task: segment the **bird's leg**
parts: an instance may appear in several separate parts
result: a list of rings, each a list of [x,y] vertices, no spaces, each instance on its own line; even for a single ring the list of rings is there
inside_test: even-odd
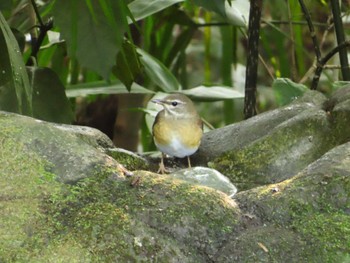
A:
[[[168,172],[165,167],[164,163],[164,159],[165,155],[163,152],[161,156],[161,161],[159,165],[159,168],[157,172],[158,173],[164,174]]]
[[[188,168],[191,168],[191,165],[190,158],[191,157],[187,156],[188,164]]]

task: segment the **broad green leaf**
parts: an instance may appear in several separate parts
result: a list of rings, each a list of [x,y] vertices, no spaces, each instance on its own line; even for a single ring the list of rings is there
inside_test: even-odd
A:
[[[180,91],[183,93],[196,99],[203,101],[208,101],[223,100],[230,99],[243,98],[244,96],[245,95],[241,92],[230,87],[218,86],[199,86],[194,88],[186,90]]]
[[[35,68],[33,67],[29,69],[30,74],[31,82],[33,86],[33,116],[39,119],[59,123],[64,123],[69,124],[73,122],[74,116],[70,103],[65,93],[65,88],[58,77],[55,72],[48,68]]]
[[[291,80],[287,78],[278,78],[273,82],[272,87],[273,88],[276,99],[277,102],[279,106],[285,105],[291,102],[297,98],[303,95],[305,91],[309,90],[308,89],[305,85],[301,84],[295,83]]]
[[[32,93],[31,88],[26,70],[18,44],[12,32],[0,11],[0,89],[0,109],[3,110],[19,113],[31,116],[32,114],[32,107],[31,103],[32,99]]]
[[[127,17],[128,12],[126,4],[124,0],[115,1],[109,0],[101,1],[81,0],[77,1],[65,0],[57,0],[54,5],[52,11],[54,15],[55,23],[60,29],[62,38],[66,40],[69,54],[72,58],[77,58],[80,64],[84,67],[92,69],[106,79],[108,79],[113,65],[115,65],[115,59],[116,55],[121,48],[125,32],[128,26]]]
[[[91,82],[89,83],[73,85],[67,87],[66,93],[67,97],[72,98],[76,97],[101,94],[123,94],[127,93],[138,94],[152,94],[153,92],[135,83],[134,82],[131,86],[130,92],[126,89],[125,85],[124,85],[118,80],[113,82],[110,84],[106,83],[106,81]]]
[[[140,59],[143,66],[146,74],[150,80],[164,91],[167,92],[177,91],[181,89],[181,87],[179,83],[173,74],[158,60],[147,53],[141,49],[137,49],[137,52],[141,55]]]
[[[228,0],[193,0],[195,4],[203,7],[209,11],[212,11],[222,16],[222,17],[226,17],[225,4],[225,2]]]
[[[130,92],[131,85],[135,80],[142,72],[142,66],[140,60],[139,55],[136,51],[135,47],[129,42],[125,41],[123,45],[123,49],[118,53],[117,58],[117,64],[113,68],[113,73],[126,87]]]
[[[147,0],[149,1],[141,0],[136,0],[132,2],[128,5],[128,6],[135,20],[137,21],[156,13],[170,6],[180,2],[182,2],[185,0],[161,0],[163,1],[157,0]]]

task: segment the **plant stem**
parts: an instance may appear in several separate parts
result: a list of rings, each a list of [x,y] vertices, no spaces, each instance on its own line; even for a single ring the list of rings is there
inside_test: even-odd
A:
[[[337,44],[339,45],[345,41],[345,37],[344,32],[342,21],[340,8],[339,4],[339,0],[331,0],[331,5],[333,16],[334,25],[337,39]],[[348,81],[350,80],[350,71],[348,59],[347,54],[347,49],[343,48],[339,50],[339,56],[341,67],[341,69],[343,80]]]
[[[314,47],[315,55],[316,55],[317,63],[321,58],[321,54],[319,46],[313,24],[310,14],[303,0],[299,0],[299,3],[304,14],[306,20],[308,24],[309,29],[313,43]]]
[[[340,44],[327,53],[326,56],[321,59],[320,60],[317,64],[317,68],[316,68],[314,77],[312,82],[311,87],[312,90],[316,90],[317,88],[320,77],[320,76],[325,65],[328,61],[330,59],[337,53],[345,49],[345,51],[347,47],[350,47],[350,41],[345,41]]]
[[[248,50],[246,70],[245,96],[244,107],[244,115],[246,119],[256,115],[256,103],[257,81],[257,73],[258,67],[259,49],[260,23],[262,8],[262,0],[251,0],[250,3],[249,26],[248,31]]]
[[[46,23],[43,23],[38,9],[36,5],[35,0],[31,0],[32,5],[38,21],[39,23],[39,30],[40,32],[38,38],[32,38],[31,42],[32,46],[31,55],[28,60],[26,64],[27,66],[31,66],[35,63],[33,63],[33,58],[37,59],[37,55],[40,48],[48,31],[52,29],[53,25],[53,19],[49,19]]]

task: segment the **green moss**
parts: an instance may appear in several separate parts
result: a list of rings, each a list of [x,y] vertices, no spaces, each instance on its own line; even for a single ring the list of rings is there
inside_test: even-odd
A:
[[[336,144],[334,137],[329,135],[330,128],[325,115],[322,111],[317,111],[304,116],[302,115],[296,117],[289,122],[281,124],[277,129],[273,130],[267,135],[252,143],[244,148],[229,152],[211,162],[211,167],[221,172],[230,178],[231,181],[237,185],[240,190],[244,190],[286,179],[294,175],[311,162],[315,160]]]
[[[1,150],[0,165],[0,187],[1,191],[0,200],[0,237],[0,261],[8,262],[11,261],[26,261],[34,253],[27,249],[25,243],[30,239],[35,238],[35,230],[40,220],[40,214],[38,208],[42,197],[56,192],[59,188],[54,175],[46,172],[44,167],[49,165],[42,161],[38,156],[31,152],[22,144],[7,135],[13,133],[20,132],[20,130],[7,128],[5,127],[0,133],[0,146]]]
[[[93,262],[119,261],[121,262],[143,260],[154,258],[162,259],[161,262],[167,262],[173,258],[183,258],[185,251],[196,256],[197,250],[204,243],[213,240],[219,244],[224,240],[224,236],[232,232],[237,222],[238,215],[232,200],[216,191],[194,186],[180,181],[172,180],[168,177],[143,173],[139,185],[131,186],[131,182],[134,178],[124,181],[112,179],[108,174],[101,174],[83,180],[76,185],[71,186],[67,185],[64,191],[48,197],[41,207],[47,225],[46,238],[53,244],[57,243],[62,247],[67,240],[76,240],[84,251],[89,251]],[[183,247],[183,242],[188,245]]]
[[[301,217],[294,221],[293,225],[297,231],[301,233],[306,236],[309,236],[316,246],[322,247],[327,254],[334,253],[334,251],[345,253],[349,253],[350,241],[350,219],[349,215],[338,213],[331,214],[319,213]]]
[[[304,178],[306,180],[300,180],[292,186],[297,190],[310,184],[309,191],[311,192],[303,197],[304,203],[298,202],[290,205],[292,220],[292,227],[306,239],[312,248],[310,251],[321,251],[324,257],[324,262],[344,262],[343,259],[350,257],[349,246],[350,248],[350,214],[347,212],[350,207],[350,178],[335,174],[330,178],[326,176],[321,181],[312,176]],[[318,184],[316,187],[312,185]]]
[[[256,188],[236,195],[239,202],[253,209],[255,215],[267,226],[272,226],[279,231],[285,231],[291,238],[287,243],[279,242],[274,245],[274,250],[268,249],[274,258],[283,259],[283,253],[289,250],[288,255],[293,255],[297,263],[301,260],[307,262],[347,262],[350,257],[349,251],[350,243],[350,216],[349,212],[350,206],[350,178],[346,169],[343,169],[344,161],[335,162],[329,165],[328,158],[323,158],[328,161],[326,163],[319,162],[319,166],[315,166],[292,178],[277,184]],[[278,236],[274,233],[276,230],[272,230],[271,238],[267,239],[273,239]],[[264,240],[264,244],[269,244],[270,240]]]
[[[149,168],[146,160],[138,156],[134,153],[121,149],[111,149],[106,153],[109,155],[127,168],[127,169],[132,170],[148,170]]]

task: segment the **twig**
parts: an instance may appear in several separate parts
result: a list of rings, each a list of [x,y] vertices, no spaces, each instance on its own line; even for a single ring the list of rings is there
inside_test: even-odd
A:
[[[339,0],[331,0],[331,5],[333,16],[334,25],[337,39],[337,44],[343,43],[345,40],[345,38],[343,26],[340,9],[339,2]],[[345,49],[340,49],[339,51],[339,55],[340,63],[342,67],[341,69],[343,80],[348,81],[350,80],[350,72],[348,59],[347,54],[347,50]]]
[[[313,42],[317,63],[321,58],[321,54],[319,46],[313,24],[308,10],[303,0],[299,0],[299,3],[303,12],[308,25],[311,36]]]
[[[268,24],[285,25],[290,25],[288,24],[297,25],[302,25],[300,26],[308,25],[307,22],[303,21],[283,20],[266,20],[262,19],[261,22],[263,24]],[[325,23],[313,22],[313,25],[319,27],[326,27],[329,26]]]
[[[31,0],[31,3],[34,10],[37,18],[39,22],[40,26],[44,26],[44,24],[39,13],[39,11],[36,5],[35,0]]]
[[[269,25],[270,24],[281,25],[285,24],[300,25],[304,26],[309,24],[303,21],[293,21],[275,20],[269,20],[261,19],[261,24],[265,24]],[[200,27],[219,26],[228,26],[233,25],[227,22],[213,22],[209,23],[196,23],[195,26],[199,28]],[[322,23],[314,22],[313,25],[319,27],[325,27],[329,26],[325,23]]]
[[[323,58],[318,61],[314,77],[312,81],[311,88],[312,90],[316,90],[319,82],[320,76],[324,67],[325,64],[337,53],[346,48],[350,46],[350,41],[345,41],[343,42],[334,48],[329,52]]]
[[[274,75],[270,69],[269,68],[266,62],[263,57],[259,54],[259,60],[263,66],[273,82],[275,79]],[[247,39],[248,39],[248,37],[246,33],[240,28],[241,29],[239,29],[242,35]]]
[[[320,51],[326,42],[326,39],[330,31],[334,26],[334,25],[331,20],[331,15],[327,20],[327,27],[323,34],[320,44]],[[312,65],[304,75],[299,82],[300,83],[305,83],[315,71],[317,62],[315,57],[313,64]]]
[[[31,54],[27,61],[26,65],[29,66],[33,65],[33,58],[37,59],[37,55],[40,48],[48,31],[52,29],[53,27],[53,19],[51,18],[45,23],[44,24],[42,20],[38,9],[36,5],[35,0],[31,0],[32,5],[36,15],[39,25],[37,26],[39,29],[39,34],[38,38],[32,36],[31,43],[32,47]]]
[[[294,80],[296,79],[297,71],[296,56],[295,41],[294,37],[293,24],[290,22],[289,24],[289,28],[291,39],[292,47],[291,54],[292,54],[291,58],[292,62],[292,66],[291,70],[292,80]],[[291,13],[290,3],[288,0],[287,3],[288,17],[289,21],[291,21],[292,16]]]

